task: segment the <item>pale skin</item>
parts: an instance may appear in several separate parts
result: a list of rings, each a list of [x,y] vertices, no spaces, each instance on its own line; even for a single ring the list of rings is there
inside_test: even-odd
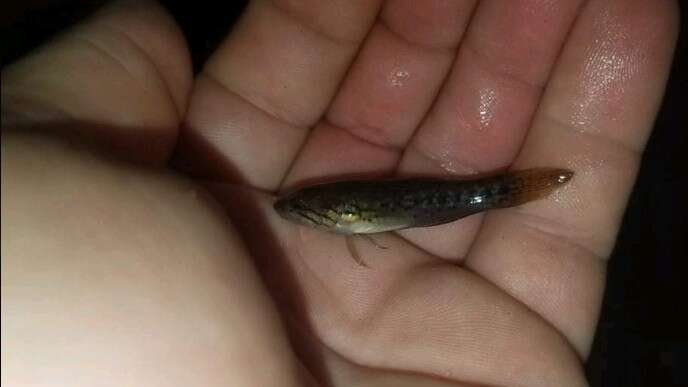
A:
[[[605,268],[665,85],[678,27],[676,2],[643,0],[434,2],[394,1],[333,1],[254,1],[196,78],[192,77],[188,52],[182,34],[169,15],[154,3],[120,1],[2,71],[2,384],[10,386],[159,386],[302,386],[585,386],[583,368],[595,331],[604,284]],[[375,236],[385,250],[364,241],[355,242],[368,267],[355,264],[343,237],[295,226],[272,212],[273,194],[299,183],[342,174],[465,174],[538,165],[569,168],[577,174],[566,187],[547,199],[434,227]],[[69,132],[101,144],[91,151],[63,142]],[[101,156],[108,150],[138,165],[123,164]],[[145,169],[139,166],[178,166],[184,173]]]

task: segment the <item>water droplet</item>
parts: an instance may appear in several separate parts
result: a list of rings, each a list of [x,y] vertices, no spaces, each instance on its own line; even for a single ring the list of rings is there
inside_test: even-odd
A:
[[[408,71],[401,69],[395,69],[389,74],[388,79],[389,83],[393,86],[398,87],[404,86],[410,77],[410,73]]]
[[[494,114],[493,110],[496,99],[496,93],[494,89],[480,89],[480,101],[478,111],[480,125],[484,128],[488,126],[491,122],[493,118]]]

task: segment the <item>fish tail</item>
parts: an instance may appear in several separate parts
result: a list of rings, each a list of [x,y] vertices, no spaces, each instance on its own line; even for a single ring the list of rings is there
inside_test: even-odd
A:
[[[509,207],[518,205],[539,199],[547,196],[554,190],[570,181],[574,174],[571,170],[559,168],[534,168],[509,172],[499,177],[493,182],[500,187],[496,190],[501,193],[497,200],[499,207]]]

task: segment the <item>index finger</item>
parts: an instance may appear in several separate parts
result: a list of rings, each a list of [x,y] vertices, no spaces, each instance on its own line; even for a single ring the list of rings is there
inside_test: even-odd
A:
[[[201,73],[194,88],[186,120],[186,130],[182,135],[180,156],[184,163],[191,164],[193,172],[225,180],[241,180],[255,187],[271,190],[278,186],[311,127],[322,114],[328,105],[367,31],[374,20],[379,6],[378,1],[351,2],[346,0],[332,2],[310,1],[273,1],[257,0],[251,2],[230,35],[210,59]]]

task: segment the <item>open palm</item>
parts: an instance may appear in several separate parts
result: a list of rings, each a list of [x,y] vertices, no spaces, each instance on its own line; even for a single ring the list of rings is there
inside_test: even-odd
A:
[[[247,351],[274,354],[262,364],[243,364],[239,373],[276,382],[272,385],[297,385],[301,377],[284,373],[300,362],[323,385],[398,385],[584,386],[582,364],[590,349],[604,286],[605,268],[664,86],[676,29],[675,3],[619,0],[515,1],[435,1],[389,0],[382,2],[254,1],[196,79],[191,81],[188,55],[178,29],[156,5],[116,4],[5,72],[2,101],[40,100],[32,109],[65,112],[76,121],[104,124],[108,130],[81,129],[139,161],[155,164],[174,163],[210,188],[228,211],[232,223],[247,248],[228,258],[229,281],[246,278],[253,283],[236,287],[239,300],[255,299],[246,293],[268,286],[276,307],[266,298],[236,304],[240,317],[231,324],[233,333],[257,339]],[[272,210],[273,193],[305,182],[345,175],[461,175],[532,166],[564,167],[575,171],[573,181],[550,197],[518,207],[476,215],[445,225],[382,235],[375,239],[389,249],[380,249],[362,239],[355,244],[370,267],[356,265],[342,237],[290,224]],[[278,309],[287,329],[260,321],[271,316]],[[256,262],[262,277],[247,275],[254,270],[247,262]],[[56,69],[46,75],[45,64],[50,60]],[[293,349],[300,361],[286,360]],[[41,90],[41,99],[26,90]],[[46,117],[31,110],[26,116]]]

